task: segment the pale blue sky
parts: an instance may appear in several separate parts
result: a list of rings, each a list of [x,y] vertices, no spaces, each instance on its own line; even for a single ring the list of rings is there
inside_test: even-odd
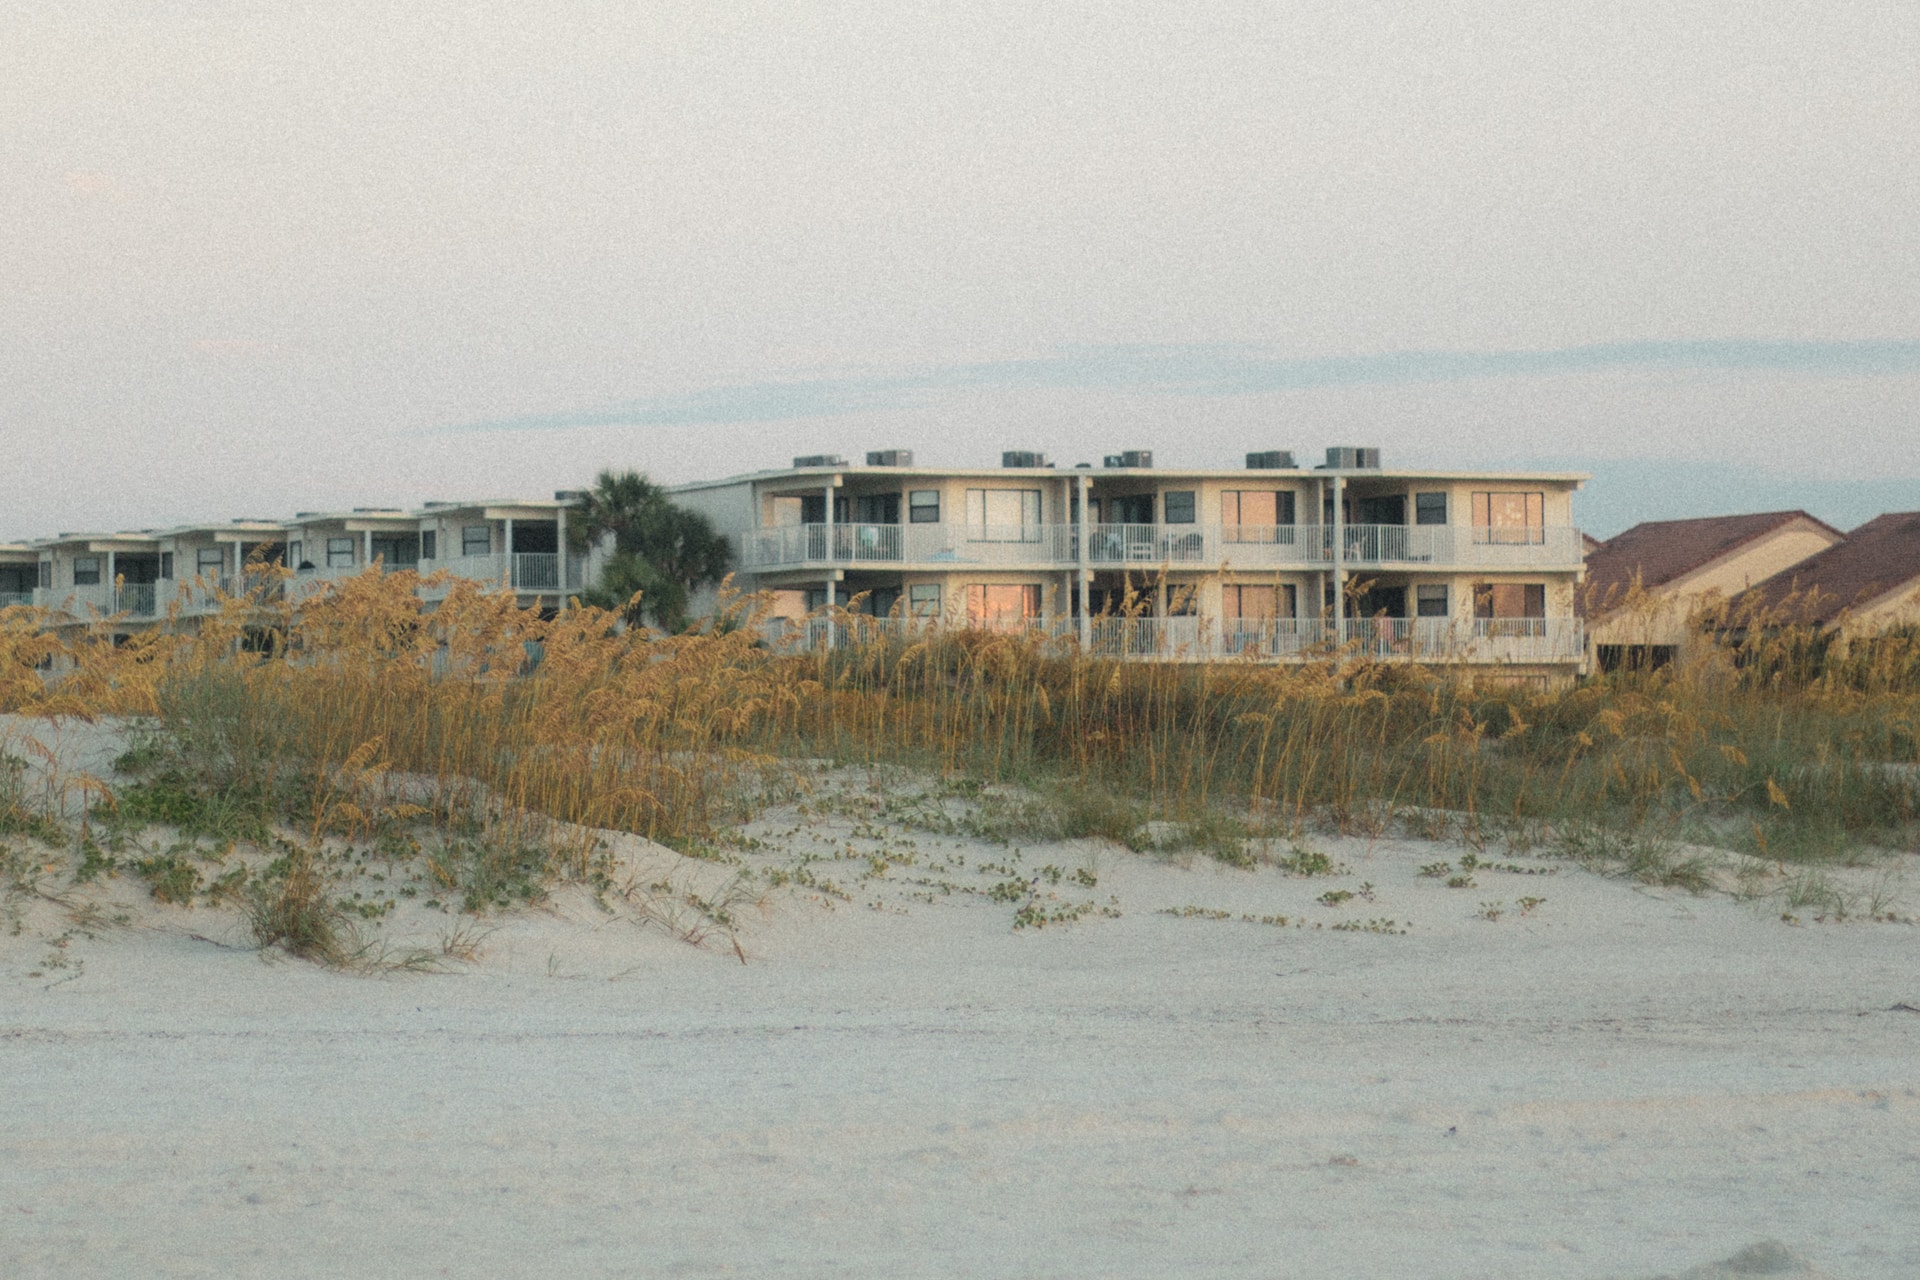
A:
[[[1064,462],[1145,446],[1169,462],[1230,464],[1250,448],[1379,443],[1391,460],[1449,465],[1581,459],[1597,468],[1586,521],[1773,505],[1798,475],[1843,523],[1862,502],[1920,508],[1920,9],[1903,0],[1539,3],[808,3],[179,5],[64,2],[0,21],[0,425],[7,463],[0,536],[574,486],[610,464],[683,479],[779,464],[794,453],[908,446],[933,463],[980,464],[1007,447],[1043,448]]]

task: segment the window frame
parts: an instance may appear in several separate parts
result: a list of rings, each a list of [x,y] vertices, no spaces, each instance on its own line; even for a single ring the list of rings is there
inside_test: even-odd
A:
[[[1415,618],[1444,619],[1451,617],[1451,590],[1447,583],[1419,583],[1414,586],[1414,614]],[[1429,605],[1434,602],[1437,591],[1438,611],[1429,611]]]
[[[919,489],[909,491],[907,505],[907,523],[912,524],[939,524],[941,517],[941,489]]]
[[[1446,491],[1415,491],[1414,496],[1414,523],[1416,527],[1423,526],[1429,527],[1444,526],[1449,523],[1450,513],[1450,494]],[[1438,519],[1429,519],[1429,508],[1432,504],[1431,500],[1437,501],[1438,511]]]
[[[1166,490],[1161,495],[1162,523],[1169,525],[1188,525],[1197,523],[1198,507],[1198,490]],[[1180,514],[1176,514],[1175,499],[1180,499]]]
[[[461,525],[461,558],[469,558],[492,555],[493,531],[489,523]],[[477,551],[471,549],[477,544],[476,533],[484,536],[484,549]]]
[[[941,584],[936,583],[914,583],[909,585],[907,591],[908,616],[913,618],[936,619],[942,616],[943,594]]]
[[[210,574],[215,577],[223,575],[226,571],[226,552],[223,546],[197,548],[195,554],[195,577],[205,577]],[[214,562],[209,569],[208,555],[214,556]]]
[[[72,585],[77,586],[101,586],[105,557],[96,555],[74,557],[71,564]]]
[[[331,536],[326,539],[325,555],[327,568],[353,568],[357,563],[357,551],[355,544],[357,540],[350,535]]]
[[[424,560],[435,560],[437,556],[437,529],[422,530],[420,534],[420,552],[419,559]]]
[[[1473,535],[1475,543],[1482,545],[1539,545],[1545,542],[1544,507],[1545,491],[1525,490],[1491,490],[1472,492]],[[1496,508],[1495,499],[1521,499],[1523,524],[1495,523]]]
[[[967,540],[973,542],[1029,543],[1042,541],[1042,490],[1035,488],[969,488],[966,492],[966,516]],[[1013,495],[1017,499],[1021,518],[1018,524],[1006,523],[992,523],[987,520],[991,496]],[[1008,531],[1014,531],[1014,536],[1006,536]]]

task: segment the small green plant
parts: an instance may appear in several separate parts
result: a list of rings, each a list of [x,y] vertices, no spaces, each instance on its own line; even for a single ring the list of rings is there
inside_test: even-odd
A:
[[[1445,861],[1438,861],[1421,866],[1418,873],[1420,877],[1431,878],[1445,878],[1452,874],[1452,865]]]
[[[1545,903],[1546,898],[1535,896],[1528,896],[1517,899],[1518,912],[1524,916],[1529,915],[1537,908]]]
[[[1504,902],[1490,901],[1481,903],[1477,915],[1481,918],[1491,922],[1497,922],[1505,913],[1506,908]]]
[[[1318,896],[1317,901],[1328,907],[1334,907],[1349,901],[1356,896],[1353,891],[1345,890],[1330,890]]]

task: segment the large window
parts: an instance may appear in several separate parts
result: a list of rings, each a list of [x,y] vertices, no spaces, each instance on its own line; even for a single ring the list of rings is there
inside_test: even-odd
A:
[[[969,539],[975,541],[1000,541],[1023,542],[1039,541],[1041,537],[1041,491],[1034,489],[969,489],[967,493],[967,522]]]
[[[96,556],[75,557],[72,568],[73,586],[89,585],[99,585],[101,581],[101,558]]]
[[[326,544],[326,560],[328,568],[337,568],[352,567],[355,563],[354,539],[349,536],[328,538]]]
[[[1245,543],[1292,542],[1292,527],[1296,520],[1296,494],[1291,491],[1228,491],[1222,494],[1221,517],[1225,541]]]
[[[490,554],[492,549],[491,530],[487,524],[463,526],[461,533],[462,541],[462,556],[482,556]]]
[[[1481,619],[1542,619],[1546,616],[1545,599],[1545,585],[1536,583],[1478,583],[1474,589],[1475,617]]]
[[[226,565],[225,549],[218,547],[201,548],[196,551],[195,573],[198,577],[216,577],[224,572]]]
[[[1165,522],[1169,524],[1191,524],[1196,522],[1196,493],[1192,491],[1168,491],[1163,496]]]
[[[1420,492],[1415,494],[1415,524],[1424,526],[1448,524],[1448,494],[1442,490],[1437,492]]]
[[[1450,616],[1449,590],[1447,584],[1423,584],[1416,587],[1416,616],[1423,618],[1446,618]]]
[[[1494,492],[1473,493],[1473,521],[1475,542],[1509,545],[1539,544],[1544,542],[1544,494],[1540,492]]]
[[[910,491],[908,497],[908,513],[909,523],[938,523],[940,519],[940,491],[932,489]]]
[[[1041,616],[1041,587],[1037,584],[972,584],[967,587],[967,622],[970,627],[999,628],[1017,628]]]
[[[942,611],[941,586],[936,583],[922,583],[911,585],[908,590],[909,614],[916,618],[940,618]]]
[[[1291,619],[1297,615],[1297,588],[1291,584],[1276,585],[1228,585],[1223,588],[1223,613],[1228,620],[1245,623],[1264,622],[1274,618]]]

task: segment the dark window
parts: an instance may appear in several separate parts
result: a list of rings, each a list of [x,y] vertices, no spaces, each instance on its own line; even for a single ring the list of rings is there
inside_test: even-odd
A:
[[[198,549],[196,553],[196,575],[201,576],[218,576],[224,571],[226,563],[224,549],[219,547]],[[164,572],[162,576],[172,576]]]
[[[332,537],[327,540],[326,560],[329,568],[352,567],[355,563],[354,539],[350,537]]]
[[[160,562],[159,577],[164,580],[171,580],[174,576],[174,552],[161,552],[159,558]]]
[[[1169,524],[1191,524],[1196,522],[1196,494],[1192,491],[1168,491],[1164,495],[1165,522]]]
[[[491,553],[491,528],[485,524],[462,526],[462,556],[483,556]]]
[[[1387,495],[1360,498],[1356,504],[1356,523],[1366,525],[1400,526],[1406,524],[1406,501],[1404,495]]]
[[[1430,584],[1416,586],[1416,612],[1418,617],[1427,618],[1445,618],[1450,616],[1448,587],[1444,584]]]
[[[916,490],[909,493],[908,502],[908,515],[910,523],[938,523],[940,519],[940,490]]]
[[[895,525],[899,523],[900,507],[900,497],[896,492],[883,494],[863,495],[856,498],[854,504],[854,523]]]
[[[1445,525],[1448,521],[1448,495],[1444,492],[1424,492],[1415,494],[1416,525]]]
[[[913,584],[909,589],[909,609],[912,616],[922,618],[938,618],[941,614],[942,606],[940,585],[936,583]]]
[[[437,546],[437,531],[430,530],[421,532],[420,539],[420,555],[422,560],[431,560],[436,558]]]
[[[90,556],[74,558],[72,571],[74,585],[98,585],[101,580],[101,558]]]

